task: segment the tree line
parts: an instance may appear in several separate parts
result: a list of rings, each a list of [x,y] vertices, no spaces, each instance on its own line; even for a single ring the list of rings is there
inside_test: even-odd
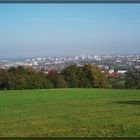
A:
[[[20,66],[16,67],[12,67],[8,69],[0,69],[0,88],[1,90],[8,89],[38,89],[59,88],[136,88],[140,89],[140,71],[138,70],[132,70],[127,72],[125,76],[121,79],[120,78],[115,76],[111,77],[101,71],[96,65],[91,64],[87,64],[83,66],[71,65],[69,66],[59,73],[58,72],[54,70],[50,70],[47,74],[45,74],[41,71],[34,70],[32,67],[25,67],[27,68]],[[123,79],[124,82],[120,81]]]

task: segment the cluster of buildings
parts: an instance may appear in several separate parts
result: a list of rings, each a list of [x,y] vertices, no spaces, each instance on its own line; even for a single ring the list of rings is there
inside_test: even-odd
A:
[[[59,71],[63,70],[63,69],[72,64],[75,64],[79,66],[82,66],[88,63],[96,64],[103,72],[107,71],[109,74],[116,72],[122,74],[126,73],[129,69],[134,68],[140,69],[140,55],[81,55],[79,56],[56,56],[50,57],[52,56],[46,57],[27,58],[23,59],[16,59],[0,60],[0,68],[2,68],[6,69],[10,67],[15,67],[19,66],[32,67],[37,70],[41,70],[45,72],[53,69]]]

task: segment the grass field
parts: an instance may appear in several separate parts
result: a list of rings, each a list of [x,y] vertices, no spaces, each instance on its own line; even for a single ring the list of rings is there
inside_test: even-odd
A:
[[[9,136],[7,137],[16,136],[67,136],[74,137],[81,136],[79,137],[92,136],[140,136],[140,90],[125,90],[103,89],[50,89],[48,90],[38,90],[8,91],[0,91],[0,136]]]

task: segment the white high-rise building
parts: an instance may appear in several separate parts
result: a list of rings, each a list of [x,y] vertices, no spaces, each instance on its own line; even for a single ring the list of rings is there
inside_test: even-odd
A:
[[[36,66],[38,65],[37,61],[33,61],[33,65]]]
[[[82,60],[86,59],[85,58],[85,56],[83,55],[81,55]]]
[[[46,59],[44,56],[43,58],[44,62]]]

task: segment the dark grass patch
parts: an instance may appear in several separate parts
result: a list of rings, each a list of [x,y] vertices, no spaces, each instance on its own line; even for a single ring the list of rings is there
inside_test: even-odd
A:
[[[130,100],[132,101],[118,101],[114,103],[125,104],[136,105],[140,105],[140,101],[136,101]]]

